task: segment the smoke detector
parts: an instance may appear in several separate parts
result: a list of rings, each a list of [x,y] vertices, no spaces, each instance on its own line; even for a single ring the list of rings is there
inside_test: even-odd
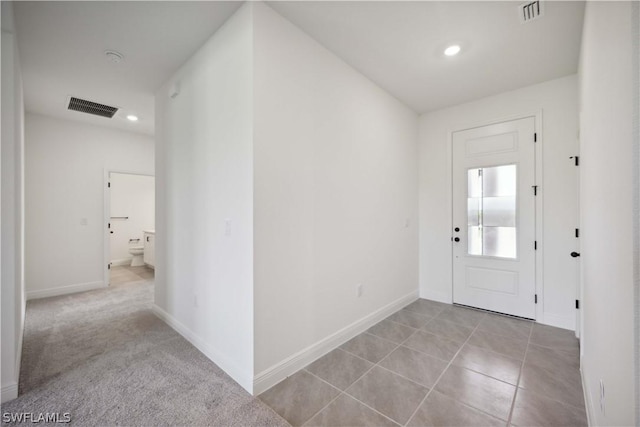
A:
[[[521,4],[518,6],[518,10],[519,18],[521,23],[527,23],[543,16],[544,14],[544,4],[541,0],[537,0]]]
[[[109,61],[113,62],[114,63],[119,63],[124,60],[124,56],[120,53],[116,51],[110,50],[106,50],[104,53]]]

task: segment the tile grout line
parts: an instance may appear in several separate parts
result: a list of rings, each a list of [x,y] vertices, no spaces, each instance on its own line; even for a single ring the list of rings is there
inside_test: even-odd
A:
[[[416,328],[396,322],[394,322],[410,328],[414,330],[412,334],[411,334],[399,344],[390,340],[380,337],[377,335],[367,332],[369,330],[362,332],[392,343],[396,345],[391,351],[376,363],[374,363],[371,367],[355,380],[344,390],[338,389],[340,393],[326,405],[314,414],[302,424],[305,425],[319,413],[324,410],[339,397],[343,394],[349,397],[378,414],[391,421],[398,426],[403,425],[375,409],[347,392],[348,389],[360,380],[372,370],[377,367],[408,380],[421,387],[428,388],[418,383],[381,366],[380,364],[399,348],[414,335],[422,329]],[[373,364],[373,362],[340,347],[337,348],[353,356]],[[304,370],[315,377],[337,389],[337,388],[321,378],[309,371],[305,367]],[[427,323],[435,318],[435,316],[427,321]]]
[[[302,369],[335,389],[339,390],[339,394],[322,408],[316,412],[307,420],[302,424],[304,425],[314,417],[318,414],[324,410],[339,397],[343,394],[353,399],[386,418],[399,425],[395,421],[366,404],[362,402],[350,394],[346,393],[346,390],[361,379],[366,375],[374,368],[379,365],[374,364],[369,368],[361,375],[357,378],[343,390],[339,389],[331,384],[325,380],[319,377],[305,368]],[[357,357],[370,363],[374,363],[368,360],[351,353],[345,350],[342,350],[353,356]],[[391,351],[391,353],[395,351],[399,346],[399,345]]]
[[[534,326],[532,323],[527,342],[527,344],[521,365],[516,386],[507,421],[507,426],[510,426],[512,419],[518,392],[520,382],[524,368],[525,363],[528,352],[532,334],[533,332]]]
[[[342,395],[344,394],[344,391],[336,387],[309,371],[305,368],[301,369],[314,377],[318,379],[335,389],[338,390],[338,394],[325,405],[317,411],[312,414],[309,418],[302,423],[302,426],[306,426],[308,422],[312,420],[316,415],[323,411],[331,404],[336,400]]]
[[[398,349],[402,346],[413,336],[422,329],[412,328],[416,330],[415,331],[394,348],[394,349],[377,362],[367,373],[377,366],[378,367],[401,377],[402,378],[406,378],[402,376],[379,365]],[[368,407],[370,406],[366,404],[350,394],[349,395],[357,401]],[[356,383],[358,381],[353,381],[352,385]],[[432,317],[429,322],[435,318],[436,317]],[[402,425],[401,423],[397,422],[398,425]],[[411,418],[409,416],[407,423]],[[425,386],[419,385],[423,388]],[[418,384],[412,381],[414,384]],[[361,376],[358,380],[362,378]]]
[[[420,408],[425,402],[454,361],[473,335],[487,318],[490,313],[480,310],[475,311],[482,313],[482,317],[476,326],[472,329],[470,334],[453,356],[448,362],[421,351],[405,345],[408,340],[419,332],[428,333],[456,343],[460,341],[451,340],[449,336],[434,334],[424,329],[428,324],[437,319],[444,322],[465,327],[471,329],[468,325],[445,319],[438,318],[454,306],[450,306],[441,309],[434,315],[430,317],[411,310],[405,310],[409,314],[414,315],[425,320],[422,326],[416,327],[389,319],[390,316],[406,309],[402,308],[381,321],[388,320],[394,324],[410,328],[413,332],[405,339],[399,343],[372,333],[367,328],[363,333],[393,344],[396,346],[376,363],[366,359],[345,349],[340,346],[336,348],[352,356],[369,363],[373,363],[371,367],[342,390],[316,375],[305,367],[301,369],[339,392],[338,394],[320,409],[312,414],[302,425],[308,425],[307,423],[343,395],[353,399],[374,412],[397,425],[401,424],[353,396],[346,391],[372,371],[375,367],[379,367],[385,371],[404,379],[420,387],[428,389],[427,393],[405,423],[405,426],[413,419]],[[430,388],[381,365],[392,354],[397,351],[401,346],[447,363],[442,372]],[[524,357],[521,365],[517,384],[508,419],[510,421],[521,376],[533,328],[530,330]],[[484,411],[454,399],[457,403],[493,417],[495,416]],[[514,359],[509,356],[482,347],[478,347],[484,350]],[[504,338],[509,338],[504,336],[486,331],[492,335],[498,335]],[[494,379],[513,386],[514,385],[495,378]]]
[[[350,394],[346,393],[346,390],[361,379],[366,375],[390,354],[398,349],[402,345],[378,336],[374,334],[368,333],[368,329],[363,332],[391,343],[397,346],[391,350],[388,354],[379,361],[375,363],[362,357],[352,353],[340,347],[337,348],[353,356],[373,364],[372,366],[345,388],[345,390],[341,390],[306,369],[306,367],[302,369],[334,388],[340,391],[337,396],[315,413],[307,420],[302,424],[305,425],[318,414],[323,411],[340,396],[344,394],[355,400],[359,403],[362,404],[382,416],[390,420],[400,426],[400,424],[361,401]],[[415,330],[407,339],[411,336],[415,334]]]
[[[482,318],[475,327],[469,336],[450,360],[445,368],[442,372],[438,377],[426,395],[422,400],[404,425],[405,427],[412,420],[418,411],[426,401],[441,379],[445,374],[453,363],[453,362],[458,355],[462,349],[470,339],[478,328],[483,319]]]

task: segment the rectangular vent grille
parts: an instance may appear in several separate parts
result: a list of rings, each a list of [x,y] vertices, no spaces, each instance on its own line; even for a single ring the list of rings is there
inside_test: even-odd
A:
[[[536,19],[543,15],[543,3],[539,0],[525,3],[520,5],[518,10],[521,23],[526,23]]]
[[[118,110],[118,108],[97,103],[90,101],[77,98],[71,97],[69,102],[68,109],[71,110],[100,116],[110,118],[112,118]]]

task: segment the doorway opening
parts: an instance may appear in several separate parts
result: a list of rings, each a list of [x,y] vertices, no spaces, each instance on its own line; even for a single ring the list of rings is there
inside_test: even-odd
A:
[[[150,281],[154,280],[155,256],[155,177],[150,175],[111,171],[107,175],[107,179],[105,199],[106,234],[105,239],[105,283],[112,285],[118,285],[143,281]]]

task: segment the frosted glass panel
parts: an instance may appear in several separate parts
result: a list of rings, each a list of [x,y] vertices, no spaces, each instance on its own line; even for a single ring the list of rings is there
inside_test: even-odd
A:
[[[482,240],[482,229],[478,226],[468,226],[468,253],[472,255],[483,255]]]
[[[516,227],[483,227],[483,255],[488,256],[511,258],[516,258]]]
[[[468,169],[468,193],[467,197],[468,223],[468,254],[473,255],[480,255],[496,257],[517,258],[516,226],[517,210],[517,165],[503,165],[495,167]]]
[[[480,204],[482,201],[482,199],[478,197],[476,198],[468,198],[468,226],[479,226],[481,222],[480,214],[481,212],[480,208]]]
[[[516,200],[515,196],[506,196],[504,197],[486,197],[482,199],[483,205],[483,225],[486,227],[492,226],[497,227],[516,227]]]
[[[505,165],[495,167],[483,168],[482,172],[483,180],[483,197],[516,196],[516,165]]]

